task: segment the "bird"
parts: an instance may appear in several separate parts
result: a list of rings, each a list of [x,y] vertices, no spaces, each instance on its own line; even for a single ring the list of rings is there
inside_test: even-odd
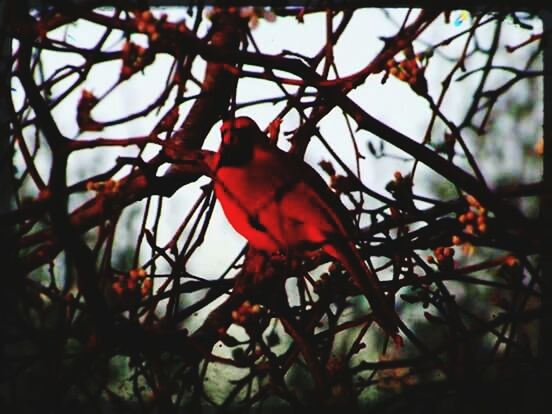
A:
[[[350,214],[335,192],[330,189],[322,177],[305,161],[273,145],[252,118],[245,116],[224,120],[221,127],[221,144],[213,159],[213,183],[215,194],[229,223],[239,233],[246,239],[251,247],[269,253],[284,252],[308,252],[321,250],[339,262],[348,273],[353,282],[367,298],[376,321],[387,334],[397,339],[398,317],[377,278],[369,269],[359,253],[353,240],[356,233]]]

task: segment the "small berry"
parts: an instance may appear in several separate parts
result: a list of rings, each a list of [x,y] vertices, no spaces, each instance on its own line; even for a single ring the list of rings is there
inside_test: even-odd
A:
[[[142,12],[141,17],[143,20],[148,21],[152,20],[153,19],[153,15],[151,11],[150,10],[146,10]]]
[[[480,208],[481,206],[481,205],[475,197],[469,194],[465,196],[465,198],[469,205],[474,207],[476,208]]]
[[[519,260],[514,256],[509,256],[505,258],[504,262],[507,266],[511,267],[515,266],[519,264]]]
[[[452,248],[448,247],[446,247],[443,251],[444,256],[447,257],[453,257],[454,255],[454,250]]]
[[[143,280],[142,284],[142,288],[150,291],[153,286],[153,281],[151,278],[147,278]]]
[[[121,295],[124,291],[124,289],[122,285],[119,281],[117,281],[112,284],[112,288],[115,292],[116,294]]]

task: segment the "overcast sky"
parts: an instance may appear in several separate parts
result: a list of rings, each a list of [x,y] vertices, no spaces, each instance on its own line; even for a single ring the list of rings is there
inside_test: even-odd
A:
[[[374,75],[349,95],[370,114],[411,138],[421,141],[431,113],[426,103],[411,91],[407,84],[390,77],[385,85],[381,84],[382,75]],[[405,14],[406,10],[393,10],[388,18],[379,9],[367,9],[356,12],[348,28],[334,49],[335,61],[341,76],[349,75],[365,67],[382,48],[381,37],[394,35]],[[97,96],[103,95],[118,79],[121,64],[119,60],[95,65],[87,81],[53,111],[62,133],[71,138],[121,137],[142,135],[150,129],[171,104],[170,98],[161,111],[125,124],[108,128],[100,133],[90,132],[79,134],[76,122],[76,106],[83,88],[90,90]],[[294,18],[277,18],[274,23],[261,19],[253,34],[262,52],[268,54],[277,54],[286,49],[310,57],[320,50],[325,40],[325,15],[306,15],[302,25]],[[140,75],[136,75],[109,94],[91,113],[99,121],[109,121],[144,108],[156,98],[164,86],[172,61],[169,56],[162,55]],[[230,229],[218,207],[206,242],[189,263],[189,271],[217,276],[241,249],[244,243],[240,236]],[[385,193],[384,187],[397,169],[407,173],[411,164],[384,158],[375,160],[367,151],[367,141],[380,144],[377,138],[366,132],[359,132],[356,137],[361,150],[367,157],[361,164],[361,176],[364,183],[378,191]],[[98,149],[83,151],[71,156],[68,174],[70,183],[106,170],[112,165],[115,158],[123,154],[136,154],[136,149]],[[170,238],[199,194],[198,186],[207,182],[205,178],[183,189],[170,199],[166,200],[160,235],[162,243]],[[320,123],[322,134],[331,139],[330,144],[350,167],[354,168],[352,145],[347,136],[346,126],[338,110],[334,111]],[[454,12],[448,25],[442,18],[421,36],[423,41],[415,43],[416,53],[425,50],[428,45],[466,29],[471,17],[465,12]],[[49,37],[61,39],[81,47],[93,47],[100,33],[98,26],[81,21],[51,33]],[[275,86],[266,80],[239,80],[238,101],[244,102],[281,94]],[[465,96],[466,85],[478,81],[475,77],[458,85],[454,83],[442,108],[451,120],[460,120],[466,100],[471,96]],[[427,71],[430,93],[436,98],[440,88],[440,83],[451,64],[437,55],[430,63]],[[277,114],[284,104],[250,107],[239,113],[253,117],[263,129]],[[68,63],[81,64],[83,59],[75,55],[44,52],[44,73],[49,73]],[[320,143],[313,139],[305,159],[315,167],[320,160],[330,158]],[[528,38],[528,33],[509,23],[504,34],[507,44],[516,44]],[[190,27],[193,21],[183,8],[167,8],[163,10],[171,21],[185,20]],[[215,151],[219,144],[218,124],[211,132],[204,147]],[[297,128],[299,118],[294,112],[284,119],[282,132]],[[108,48],[116,50],[122,47],[121,33],[114,33],[107,43]],[[442,50],[449,56],[454,56],[463,45],[461,41],[452,43]],[[70,85],[75,78],[69,78],[52,90],[54,97]],[[480,41],[483,45],[489,42],[492,26],[480,31]],[[201,61],[192,69],[195,76],[201,80],[205,64]],[[516,55],[503,52],[500,56],[504,64],[511,64]],[[43,177],[48,177],[49,164],[45,162],[38,165]],[[133,35],[133,41],[146,45],[147,41],[144,35]],[[14,83],[15,99],[21,101],[20,87]],[[156,153],[158,147],[153,146],[146,152],[146,158]],[[181,121],[192,103],[182,105]],[[285,150],[289,145],[282,137],[278,145]],[[475,69],[482,61],[470,60],[471,69]],[[73,198],[74,205],[80,204],[82,195]],[[387,150],[401,156],[401,152],[388,146]],[[192,85],[187,93],[193,94],[199,91]],[[200,35],[207,31],[208,21],[201,28]],[[417,191],[423,193],[429,191],[418,184]],[[47,158],[47,149],[43,149],[42,157]],[[123,170],[118,176],[122,176],[129,171]]]

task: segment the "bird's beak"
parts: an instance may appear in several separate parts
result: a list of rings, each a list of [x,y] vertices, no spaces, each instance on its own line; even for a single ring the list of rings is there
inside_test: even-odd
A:
[[[224,145],[228,145],[232,144],[233,138],[233,134],[232,134],[230,129],[226,130],[221,133],[222,142]]]
[[[225,145],[231,145],[236,143],[237,139],[236,135],[234,132],[234,128],[233,130],[232,125],[228,124],[229,125],[224,125],[221,129],[221,134],[222,144]]]

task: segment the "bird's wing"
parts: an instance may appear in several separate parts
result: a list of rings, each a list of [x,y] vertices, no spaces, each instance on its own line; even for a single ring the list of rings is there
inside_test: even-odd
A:
[[[323,179],[310,165],[290,154],[279,149],[276,149],[279,162],[288,166],[286,174],[298,181],[301,188],[301,193],[310,199],[310,205],[315,206],[322,211],[325,217],[335,223],[336,229],[342,235],[354,240],[357,232],[354,228],[350,213],[340,200],[338,195],[331,190]]]
[[[309,165],[297,159],[285,152],[279,151],[278,157],[282,159],[281,163],[289,166],[288,174],[299,178],[294,191],[285,195],[282,200],[282,209],[288,211],[284,213],[294,217],[303,217],[306,223],[314,219],[318,222],[313,224],[311,239],[324,238],[323,250],[339,261],[347,270],[355,284],[367,298],[378,322],[387,333],[395,337],[397,332],[398,318],[389,301],[385,296],[378,279],[367,267],[364,261],[356,249],[354,241],[355,232],[349,212],[341,202],[336,194],[332,192],[317,172]]]

